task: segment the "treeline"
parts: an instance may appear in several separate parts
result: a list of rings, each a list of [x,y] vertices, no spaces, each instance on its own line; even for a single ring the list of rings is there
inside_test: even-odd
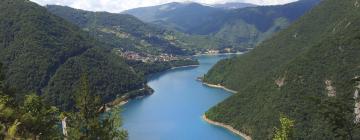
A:
[[[0,139],[10,140],[15,139],[62,139],[66,138],[71,139],[103,139],[122,140],[127,139],[127,132],[121,129],[120,108],[115,108],[109,112],[105,112],[106,108],[101,102],[100,98],[91,94],[87,75],[84,74],[81,79],[81,85],[77,90],[77,96],[73,99],[77,101],[71,112],[62,112],[57,108],[48,104],[43,98],[33,93],[26,94],[22,101],[15,101],[14,96],[16,94],[16,90],[10,88],[3,83],[4,77],[0,69],[1,76],[0,83]],[[62,121],[68,125],[60,125]]]

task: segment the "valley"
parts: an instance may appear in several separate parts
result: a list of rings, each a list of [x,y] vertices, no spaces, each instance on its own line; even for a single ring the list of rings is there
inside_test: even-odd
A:
[[[1,0],[0,5],[0,138],[5,140],[20,139],[35,140],[39,139],[90,140],[96,139],[113,140],[167,140],[171,139],[188,140],[234,140],[238,139],[255,140],[271,139],[276,140],[308,139],[313,140],[353,140],[360,139],[359,107],[360,43],[360,17],[359,0],[314,0],[254,1],[247,3],[241,0],[237,1],[218,0],[212,1],[155,1],[133,0],[94,1],[18,0]]]
[[[216,56],[200,56],[196,58],[200,61],[200,65],[196,67],[191,67],[179,68],[156,74],[150,77],[148,84],[154,91],[153,95],[131,100],[123,106],[123,111],[122,115],[124,120],[124,127],[129,133],[129,138],[135,140],[141,140],[145,139],[149,140],[168,139],[201,139],[216,140],[220,139],[235,140],[242,140],[243,138],[223,128],[209,124],[203,120],[202,116],[209,108],[227,98],[231,96],[231,93],[219,89],[207,87],[200,82],[196,81],[196,77],[200,76],[206,73],[208,69],[218,61],[223,59],[232,57],[236,55],[220,55]]]

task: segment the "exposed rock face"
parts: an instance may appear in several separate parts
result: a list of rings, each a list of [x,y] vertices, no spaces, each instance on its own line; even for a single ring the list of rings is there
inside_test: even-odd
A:
[[[354,94],[355,106],[354,110],[355,118],[354,122],[357,123],[359,123],[360,121],[360,101],[359,94],[360,86],[360,82],[358,82],[358,86],[357,84],[355,92]]]
[[[356,8],[360,7],[360,2],[359,4],[358,0],[356,0],[354,4],[354,5]]]
[[[280,78],[276,80],[275,81],[276,85],[280,88],[285,84],[285,79],[287,78],[283,77],[281,78]]]
[[[326,87],[327,93],[327,94],[329,97],[333,97],[336,96],[336,92],[335,87],[332,86],[332,81],[330,80],[325,80]]]
[[[293,39],[294,37],[295,39],[298,37],[298,33],[296,33],[293,35]]]

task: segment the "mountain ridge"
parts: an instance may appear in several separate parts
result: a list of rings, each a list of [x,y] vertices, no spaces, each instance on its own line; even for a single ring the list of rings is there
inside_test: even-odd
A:
[[[209,5],[217,8],[227,9],[229,10],[234,9],[238,9],[250,7],[255,7],[260,5],[258,5],[249,3],[235,2],[226,2],[228,3],[219,4],[215,4]]]
[[[131,70],[129,65],[125,63],[125,60],[113,53],[109,46],[103,44],[93,39],[85,32],[80,30],[80,28],[68,22],[63,19],[48,12],[45,8],[26,0],[6,0],[1,2],[0,7],[1,11],[0,17],[1,21],[0,40],[0,59],[3,63],[4,71],[6,75],[5,83],[14,87],[22,91],[22,94],[17,94],[16,99],[21,100],[25,94],[24,92],[33,91],[42,96],[53,105],[55,105],[62,109],[71,109],[72,102],[72,98],[78,86],[81,73],[89,73],[90,83],[92,88],[90,93],[102,95],[103,102],[106,102],[130,90],[140,89],[144,86],[145,80],[140,76]],[[110,83],[105,84],[105,81],[113,81]],[[110,77],[106,75],[114,75],[114,77]]]
[[[204,81],[213,84],[220,84],[238,91],[238,93],[211,109],[206,114],[210,119],[233,126],[234,128],[252,136],[253,139],[273,139],[273,128],[280,126],[279,117],[283,114],[295,121],[294,131],[290,139],[358,139],[359,125],[354,122],[354,103],[358,102],[353,93],[358,89],[354,87],[358,84],[354,79],[360,74],[358,53],[360,52],[359,42],[360,28],[358,23],[360,16],[356,6],[357,0],[338,1],[334,0],[324,0],[319,5],[286,29],[264,42],[248,53],[235,58],[222,61],[215,65],[204,77]],[[328,14],[335,10],[337,14]]]
[[[104,42],[109,44],[115,48],[123,48],[128,50],[135,51],[150,53],[158,53],[181,54],[186,54],[187,52],[183,51],[180,45],[173,42],[166,38],[168,35],[168,31],[157,27],[144,23],[131,15],[125,14],[120,14],[104,12],[95,12],[76,9],[64,6],[48,5],[46,8],[52,13],[61,17],[79,26],[84,30],[89,31],[91,36],[98,38]]]
[[[207,36],[218,39],[223,40],[229,44],[234,48],[240,47],[241,48],[251,48],[286,27],[313,7],[318,4],[320,0],[303,0],[283,5],[250,7],[231,10],[224,10],[198,4],[201,8],[188,6],[176,8],[170,12],[163,12],[158,9],[162,6],[168,6],[166,5],[134,9],[123,12],[125,13],[133,15],[144,21],[150,22],[166,28],[174,29],[187,34]]]

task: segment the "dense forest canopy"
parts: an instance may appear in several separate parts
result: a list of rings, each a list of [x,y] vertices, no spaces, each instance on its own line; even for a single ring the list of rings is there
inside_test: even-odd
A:
[[[145,82],[143,77],[135,73],[125,61],[125,60],[112,52],[111,48],[89,37],[88,33],[84,32],[78,27],[51,13],[45,8],[26,0],[3,0],[0,4],[0,59],[4,66],[4,72],[6,77],[4,82],[8,85],[13,86],[20,90],[27,91],[32,91],[44,96],[47,101],[63,109],[68,109],[73,104],[72,97],[76,86],[78,86],[80,77],[79,73],[88,73],[91,86],[91,93],[95,95],[101,95],[104,103],[129,91],[142,88]],[[25,96],[21,92],[16,95],[16,100],[20,99]]]
[[[120,109],[117,107],[105,113],[105,109],[102,109],[101,99],[99,96],[95,96],[90,93],[89,80],[85,73],[81,78],[81,83],[75,92],[77,92],[76,97],[72,97],[76,101],[76,105],[74,105],[75,111],[67,112],[62,112],[57,108],[46,103],[43,98],[33,93],[27,93],[23,100],[15,100],[15,96],[18,92],[14,89],[3,85],[4,76],[1,69],[0,70],[0,139],[10,140],[17,139],[68,139],[104,139],[123,140],[127,139],[127,132],[121,129],[121,119],[119,113]]]
[[[353,81],[360,75],[359,61],[360,43],[360,16],[358,0],[325,0],[315,8],[288,28],[258,46],[252,51],[242,56],[222,61],[215,65],[204,78],[206,82],[223,85],[231,89],[238,90],[237,94],[210,110],[207,114],[209,118],[232,125],[237,129],[249,134],[255,139],[269,139],[273,137],[273,127],[279,125],[278,116],[283,113],[295,122],[292,139],[359,139],[359,125],[353,121],[355,116],[354,111],[355,103],[359,101],[354,94],[358,91],[356,87],[358,83]]]
[[[138,8],[128,10],[124,12],[135,16],[144,21],[156,24],[160,26],[176,30],[191,35],[196,38],[200,36],[205,37],[203,36],[209,37],[212,43],[217,42],[221,48],[222,45],[229,47],[239,48],[252,48],[269,37],[287,27],[297,19],[318,4],[320,0],[302,0],[283,5],[267,6],[259,6],[235,9],[227,10],[197,3],[179,3],[175,2],[157,6]]]
[[[178,55],[185,55],[189,53],[181,48],[181,44],[175,42],[169,39],[172,34],[168,31],[164,29],[145,23],[134,17],[130,15],[124,14],[120,14],[104,12],[94,12],[75,9],[68,7],[52,5],[48,5],[46,8],[52,13],[61,17],[89,32],[90,35],[99,40],[108,44],[113,47],[144,53],[149,53],[153,54],[166,53]]]
[[[28,0],[1,0],[0,8],[0,139],[88,139],[127,139],[127,132],[121,129],[120,109],[116,108],[112,111],[106,112],[108,103],[116,99],[126,99],[151,93],[152,89],[147,86],[145,77],[153,73],[163,71],[179,66],[200,64],[195,60],[185,58],[166,61],[147,62],[139,60],[126,59],[114,51],[128,51],[153,55],[166,54],[166,56],[179,55],[190,55],[197,51],[212,48],[243,47],[253,46],[261,42],[255,49],[241,56],[220,61],[203,77],[204,82],[225,86],[239,92],[206,112],[206,118],[232,126],[236,129],[249,135],[255,140],[272,139],[360,139],[360,100],[359,96],[360,86],[360,0],[322,0],[320,4],[300,18],[306,11],[318,4],[320,0],[302,0],[285,5],[252,7],[233,10],[216,9],[193,3],[182,5],[172,3],[178,10],[148,15],[156,24],[178,30],[173,31],[145,23],[129,15],[84,11],[61,6],[52,6],[42,7]],[[67,131],[62,133],[60,122],[68,122]],[[158,21],[156,16],[169,17],[166,21]],[[203,15],[214,15],[209,18],[196,18]],[[191,15],[183,12],[188,10],[197,14]]]

